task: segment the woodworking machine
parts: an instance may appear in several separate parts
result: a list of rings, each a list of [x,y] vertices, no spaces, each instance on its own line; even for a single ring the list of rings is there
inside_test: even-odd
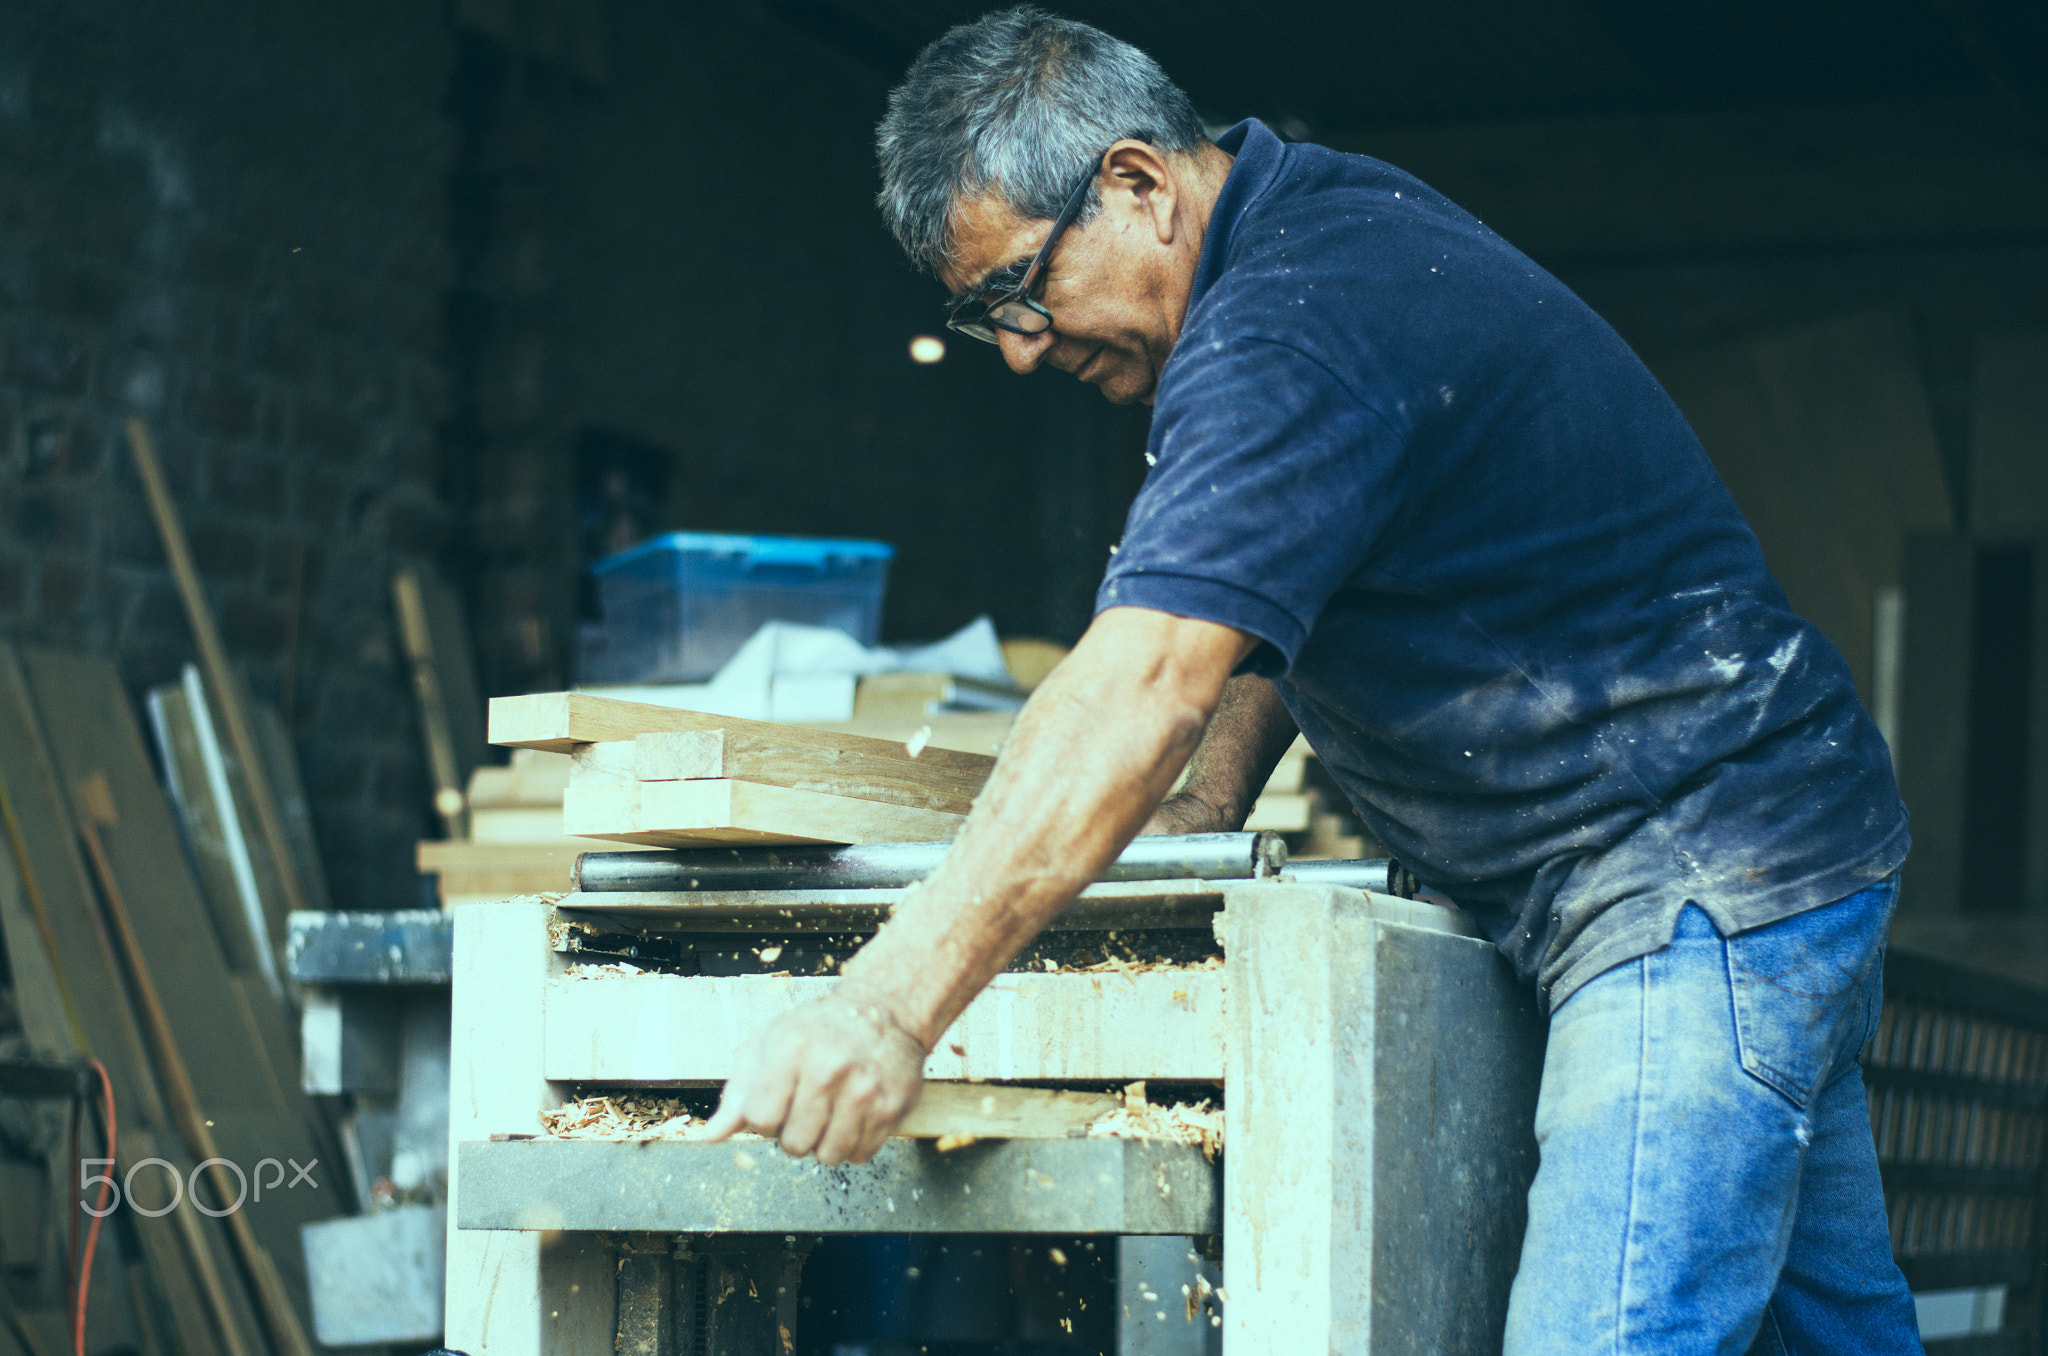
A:
[[[1229,1303],[1192,1304],[1203,1330],[1215,1318],[1227,1355],[1400,1349],[1397,1332],[1497,1343],[1533,1152],[1530,1130],[1541,1030],[1499,957],[1457,911],[1409,899],[1413,880],[1391,861],[1289,864],[1277,835],[1244,833],[1141,838],[967,1009],[926,1062],[927,1080],[1108,1090],[1146,1079],[1163,1099],[1224,1101],[1230,1133],[1220,1162],[1194,1144],[1091,1135],[986,1140],[942,1153],[931,1140],[893,1139],[869,1165],[833,1168],[785,1157],[773,1143],[557,1139],[542,1119],[569,1098],[621,1092],[672,1097],[708,1111],[746,1038],[777,1013],[822,994],[904,891],[943,858],[945,843],[586,854],[570,895],[464,906],[456,915],[447,1345],[476,1356],[782,1356],[800,1320],[799,1285],[806,1253],[821,1235],[986,1233],[1221,1238]],[[1170,1326],[1186,1328],[1175,1293]]]

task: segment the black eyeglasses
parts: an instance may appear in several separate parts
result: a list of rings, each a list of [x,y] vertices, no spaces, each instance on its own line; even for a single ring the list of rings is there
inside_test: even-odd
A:
[[[954,301],[946,322],[947,328],[990,344],[999,344],[998,329],[1029,336],[1047,332],[1054,322],[1050,312],[1030,295],[1056,243],[1081,210],[1100,168],[1092,164],[1075,186],[1040,248],[1015,285],[1004,288],[991,300],[987,285],[978,293]]]

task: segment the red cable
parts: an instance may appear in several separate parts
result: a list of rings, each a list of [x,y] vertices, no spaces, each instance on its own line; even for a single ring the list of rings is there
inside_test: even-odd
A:
[[[82,1262],[78,1270],[73,1327],[74,1356],[85,1356],[86,1311],[91,1269],[101,1226],[108,1209],[108,1194],[114,1188],[110,1174],[104,1180],[97,1204],[98,1212],[88,1227]],[[117,1130],[115,1100],[109,1076],[103,1064],[94,1057],[87,1061],[98,1077],[105,1105],[105,1149],[110,1169],[116,1153]]]
[[[68,1198],[71,1208],[67,1217],[65,1267],[65,1300],[68,1311],[76,1302],[79,1248],[80,1182],[74,1177],[69,1183]],[[83,1098],[74,1096],[69,1105],[67,1144],[69,1161],[82,1167],[80,1156],[81,1122],[85,1105]]]

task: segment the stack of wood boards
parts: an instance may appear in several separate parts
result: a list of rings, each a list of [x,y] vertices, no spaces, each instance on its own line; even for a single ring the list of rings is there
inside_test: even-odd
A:
[[[894,674],[863,684],[863,708],[852,723],[791,727],[570,692],[495,699],[491,705],[491,742],[516,749],[511,769],[480,769],[471,782],[472,842],[420,844],[420,869],[441,871],[444,904],[560,889],[575,853],[595,847],[822,842],[930,841],[952,837],[987,776],[1015,715],[929,711],[945,675]],[[1286,833],[1297,857],[1357,857],[1366,848],[1348,814],[1306,776],[1312,752],[1298,737],[1267,782],[1244,828]]]
[[[957,831],[994,764],[994,757],[793,726],[785,726],[572,693],[553,693],[493,699],[490,710],[491,743],[569,754],[573,763],[564,801],[564,832],[607,841],[665,847],[720,844],[853,843],[942,840]]]
[[[25,1041],[33,1054],[53,1058],[97,1057],[108,1069],[120,1113],[115,1181],[126,1183],[131,1167],[155,1158],[186,1185],[158,1216],[124,1209],[140,1252],[124,1255],[125,1229],[108,1230],[100,1246],[123,1255],[136,1348],[145,1353],[225,1353],[229,1356],[311,1356],[300,1225],[346,1211],[316,1111],[300,1091],[288,1005],[262,972],[247,917],[229,915],[250,937],[250,946],[233,955],[187,864],[172,809],[153,773],[139,727],[112,664],[101,659],[0,645],[0,808],[7,850],[0,853],[0,919]],[[215,1216],[235,1195],[235,1175],[216,1166],[201,1189],[192,1174],[208,1158],[266,1184],[262,1197]],[[312,1176],[292,1187],[272,1182],[265,1163],[306,1165]],[[172,1196],[160,1165],[132,1180],[158,1183],[149,1205],[166,1204]]]
[[[417,869],[437,878],[442,907],[566,890],[576,855],[591,850],[617,851],[641,844],[577,836],[564,831],[564,803],[573,768],[570,754],[542,747],[516,747],[509,766],[479,766],[470,774],[466,796],[466,834],[445,839],[421,841],[417,847]],[[950,701],[960,681],[943,674],[891,673],[861,679],[853,721],[805,728],[885,740],[902,746],[917,741],[928,748],[994,756],[1014,719],[1014,712],[932,710]]]

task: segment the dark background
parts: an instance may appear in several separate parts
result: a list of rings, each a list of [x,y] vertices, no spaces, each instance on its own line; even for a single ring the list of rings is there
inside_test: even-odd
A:
[[[900,260],[874,213],[870,133],[888,87],[920,45],[979,6],[906,0],[804,0],[705,7],[643,0],[361,0],[343,7],[238,0],[8,0],[0,9],[0,630],[116,655],[133,690],[174,678],[192,644],[118,433],[131,411],[152,420],[230,646],[260,694],[287,709],[339,905],[407,906],[427,789],[388,596],[394,567],[433,564],[462,591],[489,691],[551,689],[568,681],[582,561],[617,533],[677,527],[874,536],[899,546],[884,634],[929,638],[988,610],[1005,632],[1073,640],[1142,465],[1143,410],[1116,410],[1056,375],[1018,381],[971,343],[929,368],[908,362],[908,338],[937,328],[942,290]],[[1703,435],[1795,601],[1842,646],[1873,704],[1888,703],[1918,842],[1899,930],[1912,944],[2048,980],[2048,233],[2048,6],[1992,0],[1656,6],[1456,0],[1237,6],[1122,2],[1063,7],[1153,51],[1217,127],[1257,114],[1288,134],[1384,157],[1437,184],[1578,289],[1646,356]],[[1882,589],[1905,598],[1901,688],[1891,703],[1873,617]]]

